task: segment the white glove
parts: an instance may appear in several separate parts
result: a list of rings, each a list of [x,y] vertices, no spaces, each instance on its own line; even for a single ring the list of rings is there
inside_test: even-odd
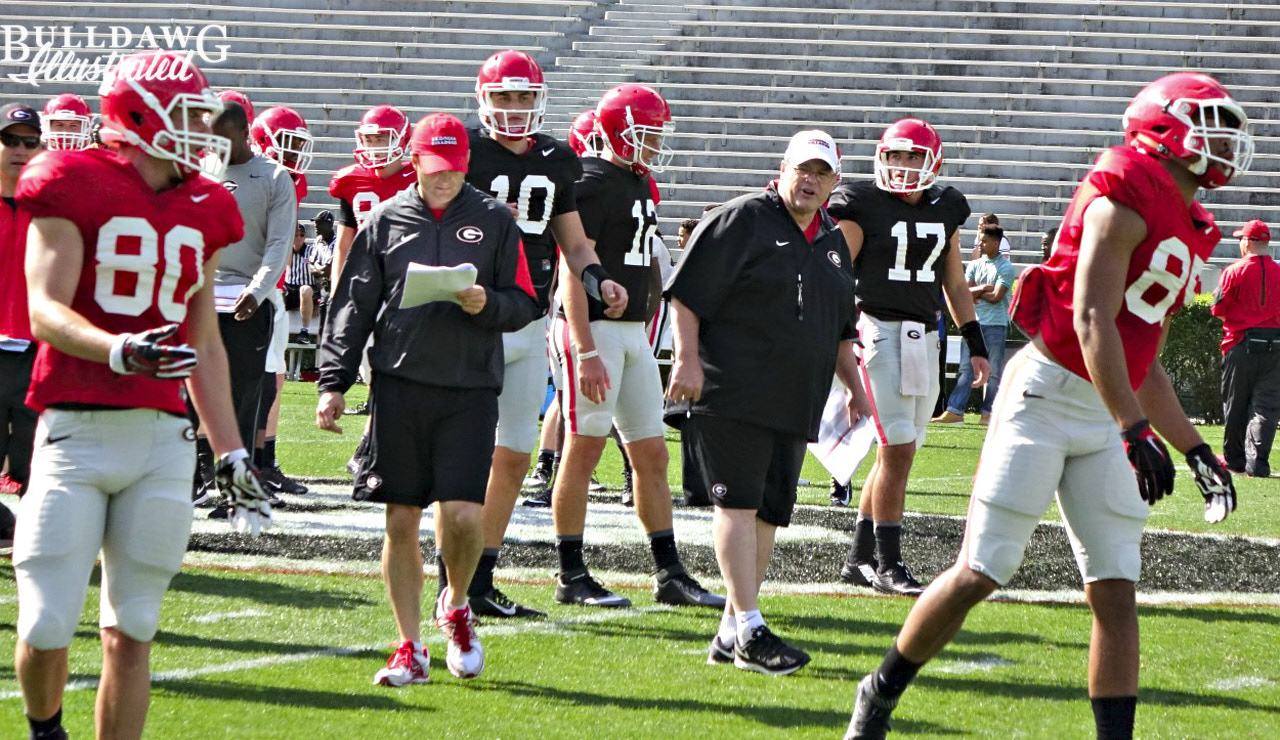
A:
[[[223,455],[220,459],[215,474],[216,485],[229,507],[228,520],[236,532],[257,538],[262,530],[269,529],[272,523],[269,494],[263,488],[259,473],[244,447]]]

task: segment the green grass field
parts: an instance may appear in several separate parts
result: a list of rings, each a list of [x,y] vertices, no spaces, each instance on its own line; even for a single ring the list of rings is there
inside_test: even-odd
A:
[[[489,660],[483,677],[464,683],[447,674],[438,630],[426,630],[433,655],[432,684],[393,690],[369,684],[389,653],[394,627],[375,563],[353,563],[341,573],[318,573],[320,565],[298,560],[285,569],[249,568],[248,558],[205,552],[176,578],[165,605],[153,655],[155,683],[147,736],[155,738],[307,738],[449,737],[472,738],[835,738],[844,733],[856,680],[877,664],[912,602],[820,587],[813,594],[767,582],[762,607],[776,631],[813,654],[813,664],[791,678],[769,678],[703,662],[718,615],[710,611],[656,607],[644,589],[624,586],[637,609],[600,611],[552,605],[549,584],[536,575],[502,586],[519,601],[550,607],[547,621],[488,622],[479,629]],[[925,669],[896,712],[895,729],[904,737],[1092,738],[1093,724],[1084,686],[1090,620],[1083,604],[990,603],[975,610],[957,641]],[[1142,738],[1280,738],[1280,669],[1274,657],[1280,612],[1261,594],[1253,605],[1162,603],[1140,607],[1144,652],[1137,735]],[[973,425],[934,429],[914,471],[908,507],[919,512],[963,514],[983,429]],[[313,428],[314,387],[288,383],[279,450],[285,469],[296,476],[339,477],[365,419],[349,416],[341,438]],[[66,724],[73,738],[92,737],[93,682],[99,670],[96,579],[71,652],[72,687],[65,702]],[[16,618],[12,567],[0,562],[0,629],[9,635],[0,660],[0,738],[21,738],[27,733],[9,652]],[[1276,537],[1275,481],[1240,480],[1241,509],[1222,531]],[[1153,527],[1203,532],[1198,495],[1185,473],[1173,498],[1158,505]],[[825,475],[811,459],[803,475],[820,485],[802,490],[802,503],[826,504]],[[610,450],[599,475],[607,484],[620,482],[616,452]],[[1204,432],[1216,447],[1221,430]]]

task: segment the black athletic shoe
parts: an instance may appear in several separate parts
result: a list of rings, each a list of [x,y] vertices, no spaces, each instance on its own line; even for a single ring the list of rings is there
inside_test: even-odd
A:
[[[875,561],[853,563],[847,562],[843,564],[839,577],[842,582],[861,587],[874,588],[877,577],[877,565]]]
[[[625,608],[631,606],[631,601],[608,590],[595,580],[585,568],[576,572],[558,575],[554,599],[557,603],[610,608]]]
[[[542,467],[536,467],[532,474],[523,481],[522,488],[526,495],[523,505],[528,507],[543,508],[550,507],[553,482],[553,471]]]
[[[925,587],[916,580],[902,560],[888,565],[882,564],[876,573],[876,579],[872,584],[875,589],[884,593],[916,597],[923,593]]]
[[[838,507],[848,507],[851,502],[851,485],[842,485],[833,477],[830,483],[830,505]]]
[[[15,534],[16,519],[13,513],[7,506],[0,504],[0,550],[7,550],[12,548]]]
[[[217,489],[212,479],[207,481],[203,480],[197,480],[194,484],[192,495],[192,504],[196,507],[206,507],[211,506],[211,500],[217,496]]]
[[[217,503],[209,512],[207,516],[208,519],[219,520],[225,520],[229,518],[230,506],[225,503]]]
[[[308,330],[304,329],[296,336],[296,341],[298,344],[311,345],[315,345],[315,340]]]
[[[739,668],[768,675],[790,675],[807,665],[811,659],[809,655],[803,651],[788,645],[773,633],[767,626],[762,625],[755,628],[750,639],[744,644],[739,641],[735,644],[734,665]]]
[[[680,565],[657,572],[653,595],[657,602],[670,605],[683,606],[703,606],[724,609],[726,601],[724,597],[708,591],[686,572]]]
[[[261,480],[269,493],[280,493],[294,495],[306,495],[310,489],[285,475],[278,466],[274,467],[265,468],[260,471]]]
[[[855,703],[850,722],[843,740],[884,740],[890,728],[890,717],[897,703],[896,699],[891,700],[873,691],[872,684],[872,676],[869,674],[860,681],[857,688]]]
[[[629,508],[633,508],[635,504],[634,496],[633,473],[632,468],[624,468],[624,484],[621,496],[621,501],[622,505]]]
[[[360,403],[353,408],[344,410],[344,415],[367,415],[370,413],[368,403],[364,402],[365,403]]]
[[[734,663],[735,656],[733,640],[727,644],[721,641],[718,634],[713,637],[710,644],[707,661],[707,665],[722,665]]]
[[[502,618],[525,618],[546,617],[545,612],[523,606],[515,602],[495,586],[480,596],[469,596],[469,602],[473,614],[483,617]]]

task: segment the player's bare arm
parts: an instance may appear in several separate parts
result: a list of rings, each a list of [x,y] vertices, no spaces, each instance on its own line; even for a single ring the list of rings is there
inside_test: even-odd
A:
[[[850,424],[856,424],[860,418],[870,418],[872,414],[871,404],[862,383],[858,367],[859,361],[855,352],[854,341],[840,341],[837,357],[836,375],[847,387],[846,400],[847,411]]]
[[[331,285],[336,287],[342,268],[347,260],[357,230],[344,224],[337,224],[337,237],[331,265]]]
[[[952,235],[946,255],[942,285],[952,317],[958,327],[963,327],[971,322],[976,322],[976,310],[968,281],[965,277],[960,248],[960,234],[958,228]],[[982,386],[990,375],[990,365],[987,358],[971,354],[970,361],[974,371],[973,388]]]
[[[856,261],[864,241],[864,234],[860,225],[852,220],[838,220],[837,224],[843,235],[849,250],[851,263]]]
[[[571,338],[577,354],[576,367],[579,377],[579,389],[584,396],[596,404],[603,403],[606,390],[610,388],[609,378],[602,360],[594,354],[596,350],[593,338],[591,334],[586,293],[580,279],[571,269],[566,259],[560,263],[560,287],[563,307]],[[594,252],[594,241],[588,241]]]
[[[668,381],[666,397],[675,402],[691,401],[696,402],[700,400],[705,378],[698,351],[698,338],[700,322],[696,314],[678,299],[673,297],[670,303],[672,311],[673,362]]]
[[[550,222],[553,235],[570,270],[576,276],[580,276],[588,265],[600,264],[594,248],[594,242],[587,238],[577,211],[555,215]],[[604,314],[611,318],[619,318],[626,309],[628,298],[625,288],[613,280],[604,280],[600,286],[601,296],[607,305]]]
[[[1136,392],[1142,408],[1151,425],[1168,443],[1184,454],[1193,448],[1204,444],[1204,440],[1186,416],[1171,382],[1160,361],[1159,351],[1144,382]],[[1172,317],[1165,319],[1159,345],[1162,350]]]
[[[86,360],[108,363],[114,335],[95,326],[78,312],[70,308],[83,266],[84,246],[79,228],[68,219],[44,217],[33,219],[30,225],[25,268],[28,277],[29,307],[33,336],[67,354]]]

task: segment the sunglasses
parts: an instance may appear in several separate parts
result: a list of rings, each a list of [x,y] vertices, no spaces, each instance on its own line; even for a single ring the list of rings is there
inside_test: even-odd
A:
[[[31,150],[37,149],[42,146],[41,138],[37,135],[31,136],[22,136],[0,132],[0,144],[6,147],[15,148],[20,144]]]

